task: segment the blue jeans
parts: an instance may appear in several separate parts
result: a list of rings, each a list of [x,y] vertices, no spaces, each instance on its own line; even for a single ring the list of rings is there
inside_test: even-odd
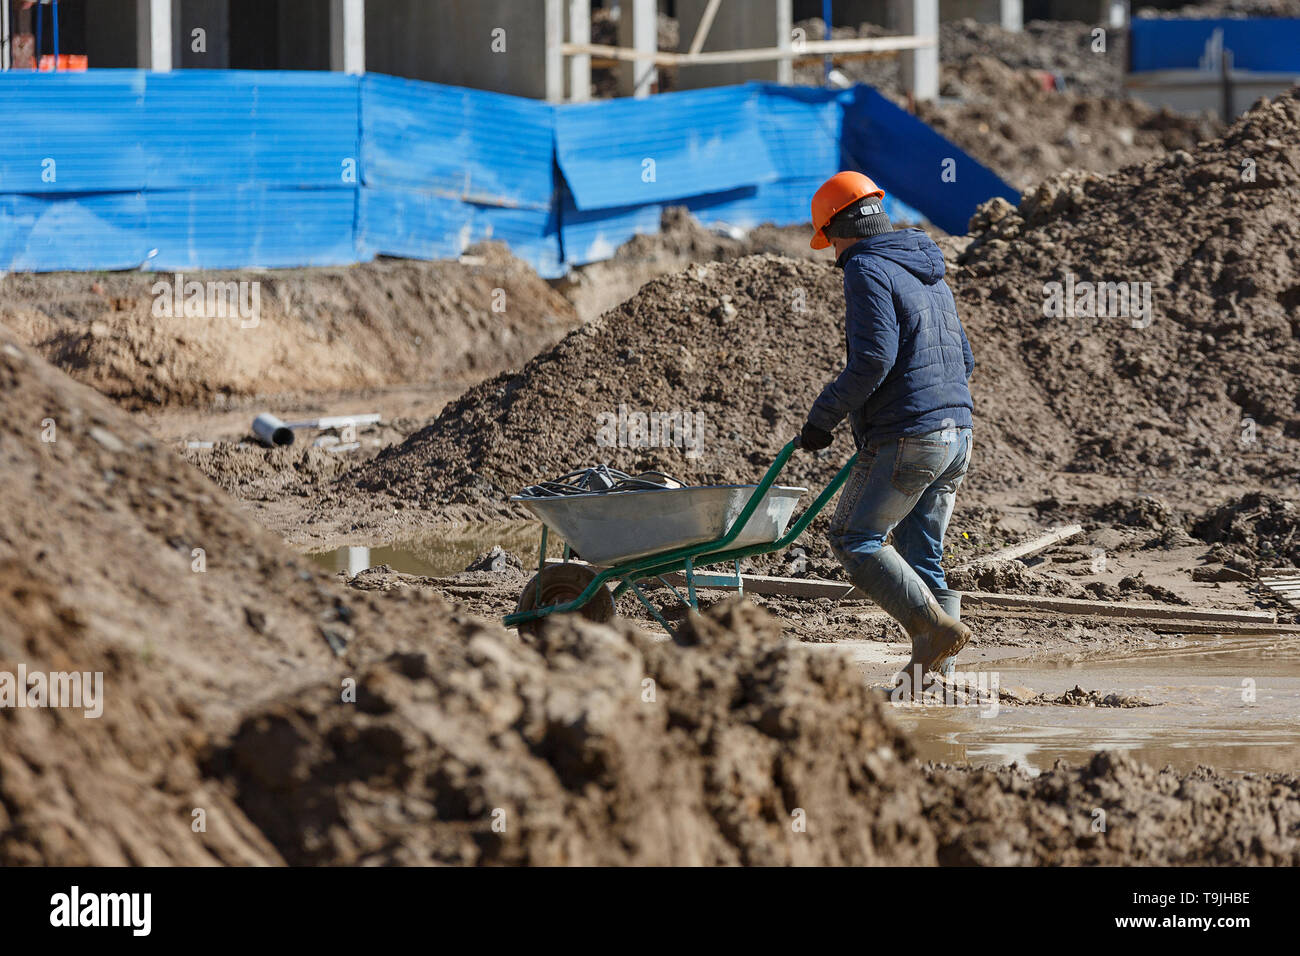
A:
[[[888,441],[861,450],[831,522],[829,537],[832,548],[852,581],[866,557],[880,550],[892,530],[895,548],[932,590],[947,588],[941,561],[944,536],[954,508],[956,492],[969,467],[972,447],[971,428],[953,428]]]

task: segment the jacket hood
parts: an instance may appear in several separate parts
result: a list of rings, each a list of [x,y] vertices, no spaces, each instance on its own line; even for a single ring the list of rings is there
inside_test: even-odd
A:
[[[938,246],[921,230],[910,228],[893,231],[864,239],[847,249],[836,262],[842,269],[852,257],[863,254],[877,256],[893,262],[905,269],[926,285],[933,285],[944,277],[946,268],[942,253]]]

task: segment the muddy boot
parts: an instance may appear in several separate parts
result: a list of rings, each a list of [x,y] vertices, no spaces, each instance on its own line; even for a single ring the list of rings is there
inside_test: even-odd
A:
[[[886,546],[865,559],[851,580],[856,586],[903,625],[911,638],[912,655],[904,671],[903,683],[914,693],[925,673],[934,668],[938,662],[956,654],[972,635],[969,629],[943,611],[928,587],[892,546]]]
[[[960,621],[961,613],[961,592],[948,589],[935,589],[933,593],[944,612],[954,619]],[[951,677],[954,671],[956,655],[952,654],[940,662],[937,666],[937,670],[945,677]]]

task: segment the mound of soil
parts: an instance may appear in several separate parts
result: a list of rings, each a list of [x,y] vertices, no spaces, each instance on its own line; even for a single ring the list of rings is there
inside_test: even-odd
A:
[[[1216,559],[1223,561],[1227,555],[1232,568],[1256,570],[1260,568],[1287,565],[1300,566],[1300,507],[1296,501],[1265,493],[1249,493],[1209,510],[1193,524],[1192,534],[1204,541],[1223,546]]]
[[[982,207],[952,280],[975,353],[976,451],[967,489],[1026,487],[1053,471],[1266,483],[1293,479],[1300,450],[1297,371],[1300,367],[1300,268],[1289,250],[1300,241],[1300,93],[1293,92],[1248,114],[1220,141],[1105,177],[1073,172],[1040,185],[1016,210],[998,199]],[[340,484],[434,507],[451,506],[451,516],[494,517],[512,513],[505,499],[525,486],[601,460],[630,473],[660,468],[694,483],[754,481],[802,423],[807,408],[841,361],[843,297],[839,273],[828,264],[761,256],[695,267],[650,283],[636,296],[514,372],[472,388],[426,427],[345,477]],[[684,447],[602,445],[602,427],[634,413],[696,415],[701,427],[692,458]],[[1082,300],[1064,303],[1064,289],[1079,282],[1139,283],[1128,316],[1088,317]],[[843,428],[837,446],[818,456],[796,454],[782,479],[813,487],[828,480],[847,453]],[[1256,158],[1255,178],[1241,179],[1241,156]],[[1054,281],[1067,316],[1049,315]],[[1145,287],[1150,292],[1150,317],[1136,308]]]
[[[816,259],[820,255],[808,246],[811,225],[779,227],[766,225],[733,234],[719,230],[704,228],[686,208],[669,206],[661,214],[660,232],[652,235],[638,235],[624,243],[610,259],[594,262],[574,270],[556,286],[573,304],[579,317],[585,321],[595,318],[625,301],[651,279],[681,270],[696,262],[723,261],[756,254],[771,253],[795,258]]]
[[[989,561],[952,569],[946,575],[949,587],[964,591],[981,591],[1087,599],[1094,596],[1082,587],[1071,582],[1032,570],[1019,561]]]
[[[997,199],[982,207],[972,224],[975,234],[957,279],[967,327],[985,372],[976,382],[997,395],[979,404],[981,424],[1008,437],[1032,435],[1039,459],[1079,471],[1294,482],[1300,442],[1297,372],[1300,368],[1300,267],[1291,252],[1300,236],[1300,92],[1293,91],[1246,114],[1218,141],[1104,177],[1075,172],[1047,181],[1025,197],[1017,210]],[[1107,297],[1108,316],[1090,317],[1086,301],[1068,302],[1066,287],[1079,282],[1137,284],[1135,299],[1150,291],[1150,314]]]
[[[359,488],[446,509],[450,515],[489,517],[513,513],[505,499],[527,485],[563,474],[585,463],[606,462],[630,474],[663,469],[691,484],[755,480],[800,428],[808,406],[836,370],[841,346],[842,279],[828,262],[794,261],[766,254],[725,263],[695,265],[678,274],[654,280],[623,305],[579,329],[520,369],[473,387],[424,428],[343,479]],[[619,416],[673,414],[690,417],[690,431],[674,426],[652,447],[618,447],[636,442],[635,432],[618,435]],[[782,478],[793,483],[825,482],[847,454],[842,438],[831,456],[795,455]]]
[[[184,273],[184,282],[257,282],[259,307],[255,318],[155,317],[155,282],[175,283],[176,275],[134,272],[15,274],[0,279],[0,321],[52,363],[129,408],[205,404],[243,397],[361,388],[433,379],[469,383],[514,365],[554,342],[579,321],[571,305],[528,267],[496,243],[472,248],[463,261],[432,262],[384,260],[343,268]]]
[[[547,629],[535,647],[519,648],[488,629],[381,660],[362,673],[355,705],[340,705],[336,684],[309,685],[249,715],[227,745],[213,752],[206,769],[232,787],[240,806],[292,864],[701,864],[952,863],[959,864],[1286,863],[1300,861],[1300,783],[1289,777],[1222,778],[1212,772],[1156,773],[1123,757],[1100,755],[1083,769],[1061,765],[1035,779],[1019,771],[917,766],[872,692],[845,658],[781,643],[779,622],[745,602],[731,600],[686,623],[682,645],[652,641],[629,629],[569,622]],[[1053,705],[1143,706],[1141,701],[1071,691]]]
[[[1069,92],[1081,97],[1116,100],[1124,98],[1123,81],[1125,66],[1127,29],[1105,26],[1104,50],[1096,50],[1094,32],[1098,25],[1069,20],[1031,20],[1018,32],[1007,31],[999,25],[967,18],[943,23],[940,29],[941,65],[959,70],[971,61],[990,57],[1014,71],[1050,75]]]
[[[210,448],[184,449],[185,459],[234,496],[246,501],[277,500],[287,495],[305,496],[324,486],[354,466],[355,462],[345,455],[330,453],[310,445],[269,448],[258,445],[221,442]]]
[[[940,25],[939,44],[941,79],[945,79],[975,57],[992,57],[1014,70],[1058,77],[1067,90],[1083,96],[1118,99],[1122,96],[1126,30],[1107,28],[1105,52],[1093,52],[1093,25],[1077,21],[1030,20],[1020,32],[1009,32],[999,25],[967,19],[945,21]],[[854,82],[864,82],[901,101],[906,95],[900,76],[901,57],[840,58],[835,67]],[[831,37],[837,40],[891,35],[900,32],[864,22],[857,27],[836,26]],[[824,83],[821,60],[795,64],[796,83],[819,86]],[[823,20],[814,18],[798,23],[810,39],[825,38]]]
[[[1120,526],[1157,531],[1162,531],[1169,528],[1182,528],[1186,526],[1186,517],[1173,509],[1167,502],[1149,495],[1132,495],[1115,499],[1087,509],[1088,516],[1095,527],[1109,527]]]
[[[1104,173],[1164,155],[1172,149],[1194,149],[1198,142],[1213,138],[1223,128],[1214,121],[1153,108],[1141,102],[1117,96],[1082,95],[1045,88],[1039,73],[1011,67],[990,56],[973,56],[943,70],[941,94],[950,99],[918,104],[917,115],[1019,190],[1027,190],[1042,179],[1072,168]]]
[[[171,864],[275,862],[280,856],[226,795],[201,778],[196,758],[210,736],[232,723],[239,708],[302,680],[321,677],[335,666],[319,626],[336,618],[343,601],[232,502],[167,448],[149,440],[125,413],[0,333],[0,537],[0,673],[71,671],[102,675],[102,717],[85,716],[85,708],[0,707],[0,864]],[[203,811],[207,830],[194,832],[195,810]]]
[[[778,621],[741,602],[688,627],[685,648],[585,624],[550,629],[535,649],[514,649],[503,635],[480,632],[466,642],[390,657],[363,673],[355,707],[339,706],[337,686],[322,684],[305,689],[248,718],[213,764],[234,782],[239,803],[293,863],[765,864],[914,863],[933,861],[936,848],[921,817],[907,743],[883,720],[880,706],[844,660],[782,645]]]

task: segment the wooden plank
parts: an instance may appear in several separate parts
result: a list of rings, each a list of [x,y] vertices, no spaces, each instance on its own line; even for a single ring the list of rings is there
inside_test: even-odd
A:
[[[682,53],[667,51],[645,51],[603,44],[566,42],[561,45],[560,51],[563,56],[585,55],[623,61],[651,61],[657,66],[679,66],[759,62],[841,54],[895,52],[928,48],[936,45],[936,38],[931,35],[914,35],[834,40],[804,41],[797,50],[792,47],[771,47],[710,52]]]
[[[1068,615],[1072,622],[1101,625],[1121,623],[1138,627],[1143,627],[1158,633],[1185,634],[1280,635],[1300,635],[1300,624],[1288,624],[1219,621],[1213,622],[1178,621],[1154,618],[1125,618],[1119,621],[1112,617],[1080,615]],[[1061,616],[1056,612],[1038,610],[1028,611],[987,608],[962,608],[963,619],[991,618],[1033,621]]]
[[[993,562],[1014,560],[1039,553],[1083,533],[1083,528],[1078,523],[1053,529],[1019,544],[1000,549],[983,556],[976,560],[967,562],[954,568],[967,568]]]
[[[1143,617],[1171,621],[1276,623],[1276,613],[1271,611],[1236,609],[1206,608],[1138,602],[1115,602],[1029,595],[999,594],[984,592],[963,592],[963,606],[1039,610],[1065,614],[1078,614],[1112,618],[1132,618]]]
[[[1127,603],[1031,595],[1002,594],[966,590],[963,594],[963,608],[1014,611],[1033,611],[1051,615],[1061,614],[1113,619],[1136,619],[1196,623],[1274,624],[1278,618],[1273,611],[1192,607],[1139,602]],[[743,576],[746,593],[814,599],[823,597],[835,601],[866,601],[866,597],[854,587],[846,583],[813,578],[796,578],[747,574]],[[664,577],[678,587],[685,584],[684,574],[677,572]]]
[[[963,607],[1015,610],[1034,610],[1057,614],[1070,614],[1114,618],[1150,618],[1169,621],[1233,622],[1276,623],[1276,614],[1270,611],[1227,609],[1210,609],[1150,603],[1126,603],[1030,595],[998,594],[989,592],[967,591],[963,593]],[[794,578],[760,575],[744,575],[744,588],[749,593],[816,599],[824,597],[836,601],[864,601],[866,597],[849,584],[812,578]],[[676,574],[667,577],[675,584],[684,584],[684,575]]]

